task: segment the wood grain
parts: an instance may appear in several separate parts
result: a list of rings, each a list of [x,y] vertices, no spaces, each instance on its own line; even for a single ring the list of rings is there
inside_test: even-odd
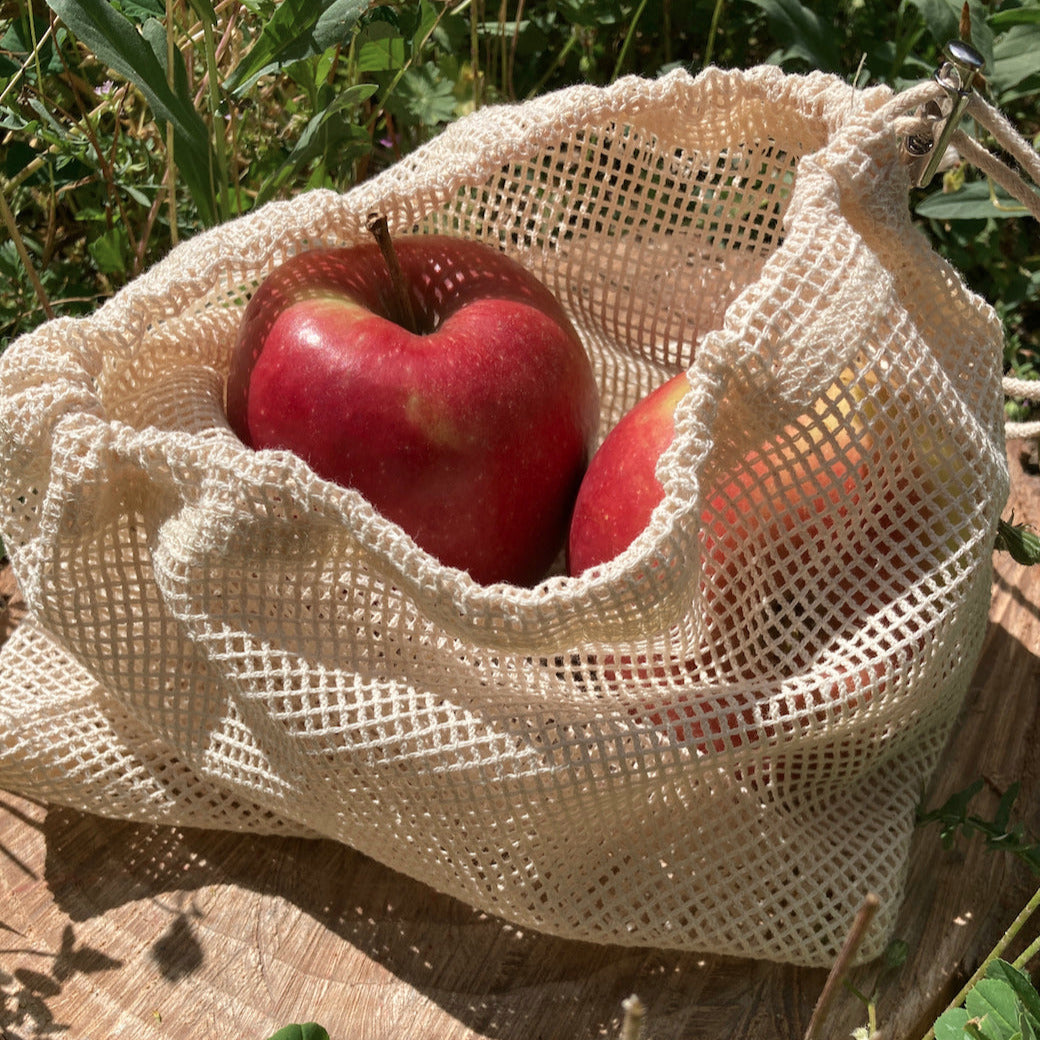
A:
[[[827,973],[760,962],[575,943],[520,930],[426,888],[332,842],[265,838],[126,824],[0,795],[0,1039],[62,1036],[73,1040],[226,1038],[263,1040],[288,1021],[319,1021],[335,1040],[526,1040],[618,1036],[624,998],[635,991],[648,1007],[644,1033],[655,1040],[797,1040],[803,1035]],[[863,993],[875,988],[883,1037],[916,1040],[1027,899],[1036,882],[1017,861],[970,842],[944,851],[934,830],[920,829],[915,839],[909,884],[896,933],[909,944],[909,960],[899,972],[878,982],[876,965],[856,970],[851,979]],[[998,556],[989,631],[970,695],[926,804],[936,805],[980,776],[987,781],[977,811],[991,811],[1011,781],[1022,781],[1015,816],[1040,833],[1040,575]],[[1040,478],[1019,468],[1017,446],[1012,446],[1015,515],[1040,521]],[[821,1035],[842,1038],[867,1021],[864,1007],[852,994],[842,992]],[[0,640],[10,634],[24,610],[9,571],[0,572]]]

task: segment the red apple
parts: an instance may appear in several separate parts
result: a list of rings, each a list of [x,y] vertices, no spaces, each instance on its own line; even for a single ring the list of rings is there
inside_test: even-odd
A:
[[[741,466],[708,495],[704,517],[706,555],[725,566],[727,554],[772,515],[789,530],[815,512],[827,523],[827,502],[835,503],[853,491],[864,465],[868,438],[857,444],[845,429],[838,430],[838,418],[848,407],[847,402],[833,403],[840,386],[807,415],[787,428],[780,438],[750,450]],[[568,572],[574,576],[618,557],[648,525],[653,512],[665,496],[656,474],[657,463],[674,439],[675,410],[690,388],[686,373],[680,373],[656,388],[623,416],[593,457],[577,495],[568,538]]]
[[[590,463],[578,491],[568,537],[567,558],[569,573],[573,576],[613,559],[626,549],[647,526],[654,510],[664,497],[664,491],[656,476],[656,463],[674,439],[674,412],[690,387],[686,374],[681,373],[658,387],[625,414],[607,436]]]
[[[542,579],[563,547],[573,501],[588,460],[598,418],[598,395],[589,359],[564,310],[549,290],[521,265],[486,244],[445,236],[413,236],[338,249],[319,249],[297,255],[272,272],[249,301],[231,359],[227,385],[227,414],[233,430],[250,447],[288,449],[302,457],[320,476],[358,491],[442,563],[465,570],[478,582],[529,585]]]
[[[722,684],[761,680],[806,670],[829,644],[904,591],[916,567],[909,536],[892,527],[893,492],[875,487],[881,451],[852,410],[856,395],[840,380],[812,409],[773,438],[750,449],[736,469],[723,476],[707,494],[701,520],[702,585],[706,609],[705,628]],[[690,388],[684,372],[659,387],[623,416],[591,461],[576,501],[567,548],[571,575],[613,560],[645,529],[665,493],[655,474],[659,459],[673,441],[675,409]],[[653,725],[669,724],[677,739],[691,744],[700,752],[725,750],[776,736],[778,727],[754,725],[754,705],[744,694],[713,705],[683,688],[691,665],[680,659],[626,653],[605,657],[600,665],[605,681],[635,682],[654,692],[642,716]],[[847,698],[852,705],[870,700],[870,690],[885,677],[884,663],[851,662],[835,667],[833,679],[817,691],[809,707]],[[790,706],[800,713],[808,706],[800,693]],[[784,777],[784,764],[774,762],[773,779]]]

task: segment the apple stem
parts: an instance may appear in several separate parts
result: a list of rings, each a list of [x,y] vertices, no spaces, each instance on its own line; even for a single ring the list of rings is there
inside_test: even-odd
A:
[[[408,288],[403,276],[386,217],[382,214],[374,213],[369,216],[367,226],[369,230],[378,243],[388,270],[400,312],[401,323],[413,333],[418,334],[419,329]]]

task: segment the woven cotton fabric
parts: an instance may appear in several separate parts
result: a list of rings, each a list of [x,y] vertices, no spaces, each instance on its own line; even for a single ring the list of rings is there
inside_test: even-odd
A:
[[[999,321],[911,226],[907,179],[886,88],[856,89],[829,75],[789,76],[767,67],[570,89],[521,105],[483,108],[386,172],[342,195],[315,190],[195,236],[85,319],[57,319],[15,342],[0,360],[0,526],[31,614],[0,654],[0,786],[56,804],[142,821],[339,839],[395,869],[518,925],[576,939],[828,965],[868,891],[882,899],[863,957],[885,948],[900,903],[915,811],[970,680],[987,622],[992,541],[1007,490]],[[323,481],[290,453],[246,449],[228,428],[223,387],[243,305],[268,271],[301,249],[362,242],[373,210],[399,235],[433,232],[483,240],[515,257],[546,283],[566,308],[592,360],[601,393],[600,439],[648,391],[683,370],[691,383],[658,472],[667,493],[645,533],[619,559],[573,579],[558,569],[537,587],[482,586],[430,557],[355,492]]]

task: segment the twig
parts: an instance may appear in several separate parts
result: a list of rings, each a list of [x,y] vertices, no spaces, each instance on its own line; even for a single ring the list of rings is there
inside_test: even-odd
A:
[[[41,307],[47,319],[52,319],[55,315],[47,294],[33,264],[23,239],[18,229],[14,215],[9,206],[4,191],[0,189],[0,217],[10,236],[21,259]]]
[[[175,139],[173,123],[169,123],[166,129],[166,135],[168,211],[172,246],[177,246],[179,239],[176,190],[177,172],[175,153]],[[166,0],[167,71],[169,87],[174,90],[176,45],[174,30],[173,0]]]
[[[823,1021],[828,1013],[843,976],[851,963],[880,905],[880,899],[875,893],[869,893],[857,913],[844,944],[833,965],[813,1012],[803,1040],[814,1040]]]
[[[642,1027],[642,1022],[647,1009],[638,996],[634,994],[622,1001],[622,1007],[624,1011],[620,1040],[639,1040]]]

